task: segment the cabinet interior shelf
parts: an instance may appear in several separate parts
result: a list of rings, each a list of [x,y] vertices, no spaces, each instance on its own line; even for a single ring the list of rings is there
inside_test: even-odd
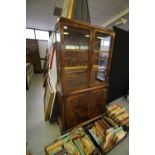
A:
[[[109,50],[105,51],[107,50],[94,50],[94,53],[110,53],[110,51]]]
[[[88,52],[88,49],[64,49],[65,52],[69,51],[76,52]]]
[[[88,67],[86,66],[75,66],[73,67],[65,67],[65,72],[69,73],[70,72],[85,72],[86,71]]]
[[[65,72],[73,71],[76,72],[80,72],[85,71],[89,68],[86,66],[75,66],[73,67],[65,67]],[[97,65],[93,65],[93,70],[106,70],[107,68],[108,67]]]
[[[106,70],[108,68],[104,66],[94,65],[93,66],[93,70],[98,70],[96,71],[101,70]]]

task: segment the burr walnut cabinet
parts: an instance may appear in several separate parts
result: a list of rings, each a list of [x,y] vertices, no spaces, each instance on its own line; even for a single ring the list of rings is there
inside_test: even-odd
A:
[[[73,127],[97,117],[103,113],[105,106],[107,98],[107,94],[109,73],[112,55],[113,44],[115,35],[113,31],[99,27],[94,26],[86,23],[68,19],[61,18],[58,22],[55,27],[56,45],[57,73],[57,89],[59,109],[59,113],[58,120],[60,125],[63,132]]]

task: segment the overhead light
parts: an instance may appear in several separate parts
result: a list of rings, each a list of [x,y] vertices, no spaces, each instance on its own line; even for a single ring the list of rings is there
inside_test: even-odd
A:
[[[96,37],[99,39],[103,40],[105,38],[101,37]]]
[[[89,37],[88,33],[87,35],[86,33],[85,37]]]
[[[66,26],[64,26],[64,29],[68,29],[68,27]]]
[[[69,35],[69,33],[68,32],[64,32],[64,35]]]

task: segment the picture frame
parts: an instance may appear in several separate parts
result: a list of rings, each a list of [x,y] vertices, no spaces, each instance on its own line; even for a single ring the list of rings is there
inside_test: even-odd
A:
[[[62,11],[61,16],[62,17],[64,17],[70,19],[72,18],[74,4],[75,2],[75,0],[65,0],[63,3]]]
[[[105,52],[106,53],[102,52],[101,52],[99,56],[98,66],[99,64],[100,67],[104,67],[102,66],[106,67],[108,63],[109,53]]]
[[[50,83],[49,79],[47,79],[47,83],[45,88],[44,99],[44,113],[45,121],[46,121],[50,119],[50,115],[52,106],[54,99],[55,95],[53,94],[55,94],[53,89],[52,88],[51,84]]]

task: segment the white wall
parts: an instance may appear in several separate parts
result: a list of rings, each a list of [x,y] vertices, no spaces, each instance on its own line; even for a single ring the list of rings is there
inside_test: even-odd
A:
[[[40,58],[45,58],[46,54],[46,50],[48,47],[48,41],[38,40],[38,46],[39,50]],[[41,66],[43,70],[44,60],[41,60]]]

